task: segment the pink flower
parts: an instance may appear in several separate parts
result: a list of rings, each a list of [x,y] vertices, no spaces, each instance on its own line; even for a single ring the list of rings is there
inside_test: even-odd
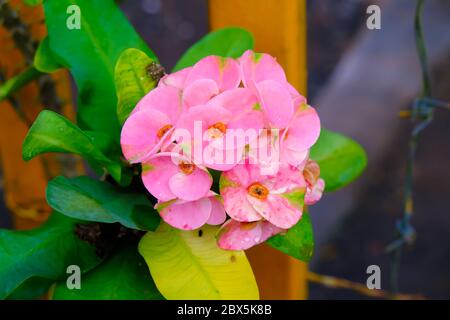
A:
[[[203,105],[216,95],[227,90],[233,89],[238,87],[241,80],[240,78],[239,65],[234,59],[215,56],[209,56],[202,59],[192,67],[181,70],[173,74],[163,77],[160,83],[164,86],[172,86],[182,91],[182,99],[184,106],[189,107],[199,105]]]
[[[145,187],[158,201],[155,207],[165,222],[178,229],[193,230],[205,224],[222,225],[218,237],[218,244],[222,249],[235,250],[246,249],[263,242],[274,235],[285,232],[301,219],[304,204],[310,205],[318,201],[324,190],[324,183],[317,163],[309,159],[309,151],[320,135],[320,121],[315,109],[307,105],[306,100],[288,82],[281,66],[269,55],[246,51],[239,60],[210,56],[201,60],[191,67],[164,76],[156,87],[141,99],[124,124],[121,135],[121,145],[124,156],[131,163],[142,163],[142,180]],[[214,181],[207,168],[221,171],[219,195],[210,190]],[[199,146],[202,153],[196,152]],[[227,214],[231,218],[226,222]]]
[[[165,86],[155,88],[142,98],[126,121],[122,129],[121,136],[121,143],[122,151],[125,157],[129,162],[134,163],[142,162],[159,151],[168,140],[182,111],[182,107],[179,95],[179,91],[172,87]]]
[[[294,114],[295,108],[301,104],[306,102],[306,99],[297,92],[288,82],[285,74],[282,68],[273,57],[267,54],[259,54],[249,50],[244,53],[240,60],[242,79],[244,86],[252,90],[257,96],[266,115],[271,124],[275,127],[282,129],[286,127]]]
[[[232,198],[241,193],[241,201],[238,205],[245,206],[243,210],[247,210],[253,214],[247,215],[237,206],[233,207],[232,212],[237,212],[238,220],[233,217],[221,226],[217,238],[217,242],[219,247],[226,250],[245,250],[263,242],[277,234],[286,232],[290,227],[280,227],[265,219],[258,220],[251,207],[253,202],[249,196],[248,202],[242,197],[242,193],[236,192],[229,194]],[[307,185],[304,200],[305,205],[311,205],[320,200],[324,189],[324,180],[319,177],[320,173],[320,169],[317,163],[312,160],[307,160],[303,172],[290,168],[294,178],[284,175],[284,178],[280,178],[278,182],[271,185],[279,187],[285,185],[296,185],[295,176],[302,173]],[[248,177],[240,170],[232,179],[221,182],[227,185],[232,185],[235,189],[238,184],[232,181],[243,176]],[[294,198],[298,205],[303,206],[300,197],[296,196]],[[258,173],[252,172],[248,176],[258,176]],[[243,220],[257,220],[252,222],[240,222]],[[277,207],[272,207],[275,213]],[[301,179],[297,182],[301,185]],[[223,194],[229,193],[229,190]],[[251,190],[251,187],[246,190]]]
[[[220,184],[220,193],[223,197],[225,210],[232,219],[241,222],[249,222],[260,221],[264,219],[276,226],[283,229],[287,229],[296,224],[301,217],[303,208],[303,198],[305,193],[306,185],[302,174],[298,169],[288,165],[282,166],[275,175],[260,175],[260,169],[257,165],[247,164],[239,164],[229,171],[222,173]]]
[[[283,130],[280,144],[281,146],[281,155],[284,161],[296,167],[306,160],[309,154],[309,150],[316,142],[320,135],[320,120],[315,109],[305,104],[298,107],[293,117],[289,123],[287,128]]]
[[[184,230],[191,230],[199,228],[205,224],[216,225],[222,224],[226,218],[226,214],[221,201],[220,196],[218,196],[212,192],[209,192],[207,196],[193,201],[179,200],[172,200],[165,202],[159,202],[155,207],[158,211],[162,219],[167,223],[176,228]]]
[[[196,163],[203,161],[202,165],[219,170],[229,170],[241,160],[244,147],[250,142],[251,135],[247,136],[245,134],[249,129],[253,130],[255,140],[264,125],[264,121],[262,113],[254,107],[257,105],[257,99],[250,90],[242,88],[236,88],[224,92],[211,99],[207,104],[192,107],[182,115],[177,123],[177,128],[182,128],[187,130],[193,138],[196,134],[196,125],[198,125],[199,133],[202,140],[201,147],[205,151],[200,154],[201,159],[196,159],[196,151],[192,150],[193,157]],[[196,141],[181,142],[180,149],[184,143],[196,147]],[[184,149],[191,149],[188,146]]]
[[[320,178],[320,168],[316,161],[308,160],[303,171],[303,173],[307,186],[305,197],[305,205],[313,205],[321,199],[325,186],[324,180]]]
[[[199,167],[185,159],[174,154],[157,156],[142,164],[142,179],[145,186],[150,193],[159,200],[164,202],[169,200],[178,199],[186,201],[193,201],[198,200],[204,197],[209,193],[212,183],[212,178],[207,170]]]

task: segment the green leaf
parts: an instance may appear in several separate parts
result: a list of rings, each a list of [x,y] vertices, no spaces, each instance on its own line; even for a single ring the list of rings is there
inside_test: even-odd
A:
[[[30,6],[35,6],[42,3],[42,0],[24,0],[25,4],[26,4]]]
[[[159,300],[164,299],[157,289],[150,275],[144,260],[138,253],[136,248],[130,246],[119,251],[113,255],[97,267],[81,278],[81,289],[77,290],[71,290],[67,288],[65,281],[57,283],[53,295],[53,300]]]
[[[57,63],[57,59],[54,55],[49,46],[49,40],[46,36],[40,43],[36,52],[34,59],[34,65],[36,69],[42,72],[50,73],[55,71],[63,67]]]
[[[39,115],[31,127],[23,143],[22,154],[24,160],[28,161],[36,156],[44,153],[53,152],[74,153],[83,156],[86,160],[94,162],[107,170],[115,180],[121,184],[125,185],[129,182],[129,178],[125,173],[126,168],[122,168],[122,164],[118,161],[114,161],[104,155],[90,137],[75,125],[64,117],[52,111],[44,110]]]
[[[226,251],[218,248],[215,237],[218,227],[206,226],[194,231],[182,231],[171,227],[162,222],[155,232],[148,232],[141,240],[139,244],[139,251],[148,264],[151,274],[159,290],[166,299],[258,299],[259,295],[257,285],[249,263],[243,251]]]
[[[46,22],[49,40],[49,46],[58,63],[69,69],[73,76],[78,88],[78,124],[82,129],[105,132],[118,142],[120,127],[116,112],[117,102],[114,79],[114,70],[117,60],[122,52],[128,48],[136,48],[143,51],[150,57],[156,61],[155,56],[136,32],[113,0],[94,1],[90,0],[45,0],[44,5]],[[80,29],[68,27],[80,17]]]
[[[129,228],[143,230],[147,231],[156,229],[159,223],[160,218],[150,201],[142,194],[126,192],[115,187],[105,182],[97,181],[85,176],[70,179],[65,177],[59,176],[49,182],[46,193],[47,201],[52,208],[65,215],[74,218],[87,221],[92,221],[108,223],[114,223],[118,222]]]
[[[152,89],[156,86],[156,81],[150,75],[147,70],[147,67],[155,61],[150,58],[143,52],[137,49],[131,48],[126,50],[120,55],[115,68],[115,81],[118,100],[117,109],[117,113],[120,123],[123,124],[140,99]]]
[[[314,248],[314,244],[313,231],[310,217],[308,213],[304,212],[299,222],[290,229],[284,235],[280,234],[273,237],[267,240],[268,244],[278,250],[300,260],[307,262],[311,259]]]
[[[210,33],[201,39],[185,52],[172,71],[176,71],[191,66],[206,56],[213,55],[236,58],[240,57],[246,50],[253,49],[254,43],[252,34],[241,28],[230,27],[228,28],[224,28]]]
[[[367,157],[363,148],[357,143],[351,139],[340,134],[324,129],[322,129],[319,139],[311,149],[311,158],[319,163],[321,172],[321,176],[325,181],[325,191],[330,192],[345,186],[357,178],[362,173],[366,166],[367,162]]]
[[[117,158],[113,160],[115,160],[119,161],[120,157],[116,156],[121,153],[120,149],[119,151],[117,147],[117,146],[113,140],[110,136],[102,132],[94,131],[83,131],[91,140],[94,145],[105,155],[109,158]]]
[[[54,212],[47,222],[39,228],[28,231],[22,231],[0,230],[0,300],[9,296],[14,297],[14,291],[21,288],[33,288],[35,294],[41,294],[48,288],[49,284],[65,277],[67,266],[72,265],[78,265],[82,272],[87,272],[98,264],[100,260],[95,254],[93,247],[77,238],[74,233],[74,228],[77,221],[66,217],[58,213]],[[25,297],[23,289],[20,297]],[[41,285],[40,289],[37,285]]]

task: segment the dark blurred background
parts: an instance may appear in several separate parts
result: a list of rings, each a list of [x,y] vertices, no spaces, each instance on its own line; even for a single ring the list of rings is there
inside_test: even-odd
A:
[[[411,128],[409,121],[398,116],[399,111],[408,108],[420,93],[420,70],[414,42],[413,24],[415,0],[309,0],[308,5],[308,99],[312,105],[318,108],[324,127],[344,133],[359,141],[367,151],[369,159],[368,168],[358,181],[340,191],[325,195],[321,202],[311,208],[316,238],[315,256],[310,266],[311,271],[366,283],[366,267],[373,264],[381,266],[383,289],[389,290],[390,256],[383,251],[394,238],[395,222],[402,214],[402,197],[408,141]],[[424,133],[418,150],[415,175],[415,196],[416,206],[413,221],[418,236],[413,246],[403,251],[400,270],[400,291],[437,299],[450,299],[450,171],[448,165],[450,158],[450,110],[437,110],[432,124]],[[208,32],[207,0],[131,0],[120,2],[125,13],[160,59],[168,71],[186,49]],[[434,97],[450,102],[450,0],[427,0],[424,13],[424,26]],[[368,298],[351,291],[326,288],[320,285],[310,284],[310,299],[363,299]],[[366,25],[366,9],[369,4],[378,4],[381,9],[382,30],[367,30]],[[0,224],[7,227],[10,223],[4,205],[0,203]]]

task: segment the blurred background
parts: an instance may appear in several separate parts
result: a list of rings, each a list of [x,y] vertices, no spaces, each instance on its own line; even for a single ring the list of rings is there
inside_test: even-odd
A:
[[[409,108],[421,89],[421,73],[415,46],[413,25],[415,0],[309,0],[307,4],[307,27],[308,99],[310,104],[317,107],[324,127],[346,134],[362,144],[368,155],[368,167],[362,176],[348,187],[326,196],[311,209],[316,241],[315,255],[309,267],[312,271],[365,284],[367,278],[366,269],[369,265],[380,265],[383,289],[390,290],[391,257],[383,251],[394,238],[396,221],[403,215],[403,184],[411,124],[407,119],[399,117],[399,111]],[[422,135],[418,149],[415,175],[415,210],[412,222],[418,233],[414,245],[403,250],[399,278],[401,292],[437,299],[450,299],[450,152],[450,110],[436,110],[433,122]],[[170,70],[183,52],[209,31],[207,0],[123,0],[120,5],[131,22],[160,59],[166,70]],[[426,0],[423,21],[434,97],[446,101],[450,101],[450,0]],[[364,299],[369,298],[350,290],[332,289],[312,282],[309,287],[309,299]],[[0,204],[0,227],[11,227],[12,221],[7,208],[8,197],[4,190],[5,178],[3,173],[0,178],[1,199]],[[372,3],[381,7],[381,30],[368,30],[366,26],[366,9]],[[10,61],[0,58],[0,75]],[[2,166],[5,167],[5,148],[1,148]],[[4,19],[2,28],[8,29]]]

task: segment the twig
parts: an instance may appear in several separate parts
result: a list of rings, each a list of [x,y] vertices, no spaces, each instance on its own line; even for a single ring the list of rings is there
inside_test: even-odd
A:
[[[312,282],[322,285],[329,288],[338,289],[345,289],[354,291],[365,296],[373,297],[377,298],[399,300],[422,300],[426,298],[421,295],[393,293],[388,291],[375,289],[369,289],[366,285],[356,282],[351,281],[344,279],[326,275],[322,275],[309,271],[307,275],[307,279]]]

